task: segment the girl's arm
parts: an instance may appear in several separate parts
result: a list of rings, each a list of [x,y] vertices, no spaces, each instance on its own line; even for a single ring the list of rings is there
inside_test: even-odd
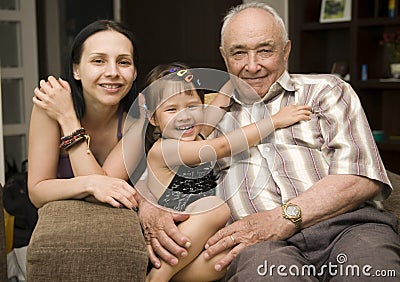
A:
[[[168,166],[172,166],[184,164],[189,165],[193,165],[214,160],[236,154],[256,144],[276,129],[286,127],[302,120],[310,120],[311,111],[309,106],[300,106],[292,105],[284,108],[270,118],[266,118],[246,126],[239,128],[220,137],[208,140],[186,142],[172,139],[163,140],[155,144],[156,146],[149,153],[149,157],[158,161],[162,161]]]

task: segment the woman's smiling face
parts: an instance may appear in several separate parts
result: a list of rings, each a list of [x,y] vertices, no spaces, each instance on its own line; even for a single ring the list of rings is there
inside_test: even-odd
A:
[[[137,74],[133,58],[133,47],[129,39],[124,35],[118,32],[111,30],[106,30],[94,34],[87,38],[83,46],[81,58],[79,64],[74,64],[74,78],[81,81],[86,102],[89,103],[99,103],[107,105],[113,105],[118,104],[130,90]]]

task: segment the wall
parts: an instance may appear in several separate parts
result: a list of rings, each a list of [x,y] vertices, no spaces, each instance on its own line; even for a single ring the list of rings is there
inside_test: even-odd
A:
[[[267,4],[274,8],[283,19],[285,23],[287,31],[288,29],[288,5],[288,0],[243,0],[243,3],[252,2],[262,2]]]
[[[75,35],[85,26],[95,20],[104,18],[120,20],[120,15],[121,5],[120,0],[56,0],[36,0],[38,7],[37,11],[38,27],[39,61],[40,60],[39,72],[41,78],[47,78],[48,75],[61,76],[65,76],[65,59],[69,51],[69,48]]]
[[[79,0],[36,0],[38,7],[38,30],[39,58],[40,62],[39,69],[39,78],[45,78],[50,74],[57,76],[64,75],[65,56],[68,39],[66,33],[67,11],[73,11],[86,15],[82,20],[86,23],[92,20],[93,16],[104,17],[104,11],[100,8],[111,1],[113,15],[116,20],[128,22],[138,38],[141,52],[141,65],[139,81],[144,74],[157,63],[180,59],[197,66],[206,66],[216,68],[224,68],[218,49],[220,22],[222,15],[226,12],[225,8],[241,3],[246,3],[254,0],[247,0],[239,1],[235,0],[219,1],[213,0],[207,5],[208,1],[189,1],[177,0],[170,2],[163,1],[158,3],[134,0],[85,0],[85,6],[94,8],[89,10],[78,4]],[[271,5],[283,18],[288,30],[288,0],[255,0]],[[163,45],[162,58],[158,58],[160,52],[154,51],[149,58],[146,49],[157,45]],[[188,46],[189,41],[193,43],[192,47],[183,50],[182,45]],[[172,30],[180,35],[169,36]],[[205,46],[205,37],[209,42]],[[161,14],[158,14],[157,10],[161,10]],[[92,5],[93,1],[99,4]],[[165,54],[171,54],[166,57]]]
[[[220,32],[223,17],[228,9],[241,3],[241,0],[226,0],[222,1],[212,0],[187,0],[159,1],[156,5],[152,2],[124,0],[122,3],[122,21],[126,22],[136,36],[139,56],[139,74],[138,79],[139,89],[142,89],[145,76],[152,68],[159,64],[180,61],[185,63],[194,68],[204,67],[225,70],[225,66],[223,61],[219,52]]]

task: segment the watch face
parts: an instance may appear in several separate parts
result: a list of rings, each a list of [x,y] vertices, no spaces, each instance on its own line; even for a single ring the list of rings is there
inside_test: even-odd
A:
[[[298,217],[300,215],[300,211],[298,207],[292,205],[288,205],[290,206],[287,206],[286,211],[287,215],[291,217]]]

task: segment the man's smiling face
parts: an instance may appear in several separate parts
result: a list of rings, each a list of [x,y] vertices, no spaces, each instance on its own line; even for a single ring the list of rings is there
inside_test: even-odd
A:
[[[280,77],[285,70],[286,65],[290,51],[290,41],[284,42],[282,35],[281,27],[277,24],[273,16],[265,10],[254,8],[248,8],[235,15],[227,25],[223,35],[222,42],[223,46],[219,47],[225,62],[228,72],[239,77],[250,85],[257,93],[260,97],[264,97],[273,83]]]

